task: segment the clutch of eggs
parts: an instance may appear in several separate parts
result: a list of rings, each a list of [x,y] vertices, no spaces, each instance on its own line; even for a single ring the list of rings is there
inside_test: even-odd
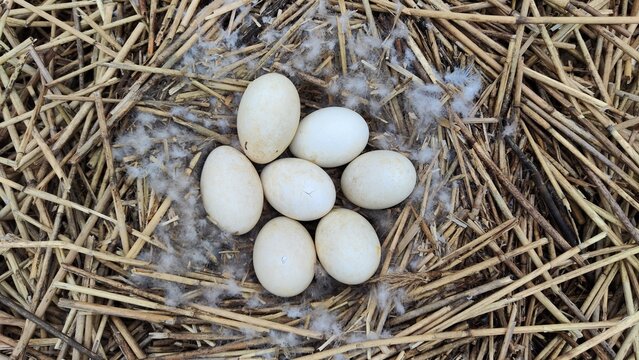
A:
[[[235,235],[246,234],[254,228],[262,215],[264,199],[281,215],[267,222],[257,233],[253,251],[253,266],[257,279],[268,292],[281,297],[295,296],[303,292],[313,280],[317,258],[331,277],[344,284],[353,285],[364,283],[375,274],[381,259],[381,248],[378,236],[373,226],[356,211],[334,207],[337,193],[333,181],[323,168],[333,168],[346,165],[341,177],[341,188],[346,198],[357,207],[368,209],[384,209],[398,205],[412,193],[417,181],[415,168],[408,158],[397,152],[385,150],[370,151],[362,154],[368,142],[369,130],[366,122],[357,112],[341,107],[328,107],[314,111],[300,121],[300,99],[294,84],[283,75],[271,73],[259,77],[249,84],[240,101],[237,118],[237,130],[242,152],[230,146],[219,146],[208,155],[203,168],[200,183],[203,204],[209,219],[222,230]],[[319,220],[313,239],[301,222]],[[289,148],[294,157],[278,159]],[[266,165],[259,174],[253,163]]]

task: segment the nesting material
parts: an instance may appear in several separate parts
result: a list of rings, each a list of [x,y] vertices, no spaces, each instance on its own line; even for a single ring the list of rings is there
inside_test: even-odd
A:
[[[0,5],[0,200],[0,357],[92,359],[116,358],[195,359],[199,358],[408,359],[510,359],[635,358],[639,352],[639,229],[638,43],[639,3],[624,1],[581,1],[519,2],[344,0],[186,1],[43,1],[9,0]],[[357,209],[337,188],[336,206],[360,212],[378,234],[382,253],[375,277],[361,285],[348,286],[335,281],[321,266],[307,267],[304,276],[315,278],[305,292],[282,300],[259,285],[252,259],[258,232],[277,214],[268,211],[252,231],[236,236],[208,221],[198,185],[207,154],[223,145],[243,149],[237,110],[249,82],[272,71],[287,75],[299,93],[297,119],[329,106],[347,107],[362,115],[371,131],[365,153],[380,150],[398,151],[417,165],[416,187],[403,203],[381,210]],[[298,127],[296,123],[284,135],[289,144]],[[343,168],[325,169],[336,180]],[[264,96],[262,115],[268,115],[268,96]],[[317,223],[307,224],[310,237]],[[277,158],[277,146],[266,157]]]

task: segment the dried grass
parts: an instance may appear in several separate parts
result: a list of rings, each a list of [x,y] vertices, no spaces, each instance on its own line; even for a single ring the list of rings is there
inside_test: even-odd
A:
[[[639,359],[639,195],[639,119],[637,87],[639,2],[562,0],[507,2],[412,1],[253,1],[48,1],[4,0],[1,5],[0,102],[3,120],[0,124],[0,225],[0,358],[136,359],[255,358],[567,359],[572,358]],[[304,114],[326,105],[347,105],[361,111],[372,128],[371,148],[389,148],[407,153],[418,165],[419,187],[408,201],[394,209],[362,212],[375,225],[383,242],[383,261],[378,275],[367,284],[350,288],[335,283],[319,268],[314,285],[303,295],[285,300],[267,295],[250,271],[251,234],[237,238],[219,232],[203,218],[196,184],[205,153],[218,144],[238,145],[233,124],[237,100],[250,79],[266,71],[285,72],[299,87]]]

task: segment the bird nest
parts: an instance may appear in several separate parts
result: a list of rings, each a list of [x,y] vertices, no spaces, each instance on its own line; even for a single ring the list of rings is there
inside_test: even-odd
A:
[[[48,1],[4,0],[1,5],[0,187],[0,358],[72,359],[323,358],[507,359],[632,358],[639,356],[639,229],[639,139],[636,23],[639,1],[444,1],[332,0],[290,1],[84,0]],[[382,244],[382,262],[375,276],[363,285],[347,286],[335,282],[318,266],[312,286],[296,298],[271,297],[257,282],[250,261],[256,230],[240,237],[225,234],[207,220],[200,201],[199,176],[206,154],[221,143],[238,147],[234,115],[247,82],[268,71],[287,75],[299,89],[303,115],[330,104],[358,110],[372,131],[367,149],[391,149],[407,155],[417,167],[418,185],[409,199],[392,209],[360,212],[374,225]],[[336,205],[353,208],[342,196]],[[276,215],[272,209],[265,209],[265,220]],[[342,169],[328,171],[337,180]]]

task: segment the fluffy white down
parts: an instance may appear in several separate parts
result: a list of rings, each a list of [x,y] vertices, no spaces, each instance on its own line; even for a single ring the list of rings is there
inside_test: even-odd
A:
[[[356,158],[365,149],[369,135],[369,130],[366,122],[357,112],[341,107],[328,107],[312,112],[301,121],[296,134],[290,146],[290,150],[296,157],[308,160],[322,167],[329,168],[344,165]]]
[[[277,217],[266,223],[259,233],[255,241],[253,252],[253,264],[256,276],[265,289],[275,295],[283,297],[295,296],[305,290],[313,279],[316,260],[316,255],[312,238],[306,229],[297,221],[284,217]]]
[[[315,238],[316,251],[321,264],[329,275],[338,281],[350,285],[361,284],[370,278],[376,271],[381,259],[381,246],[377,235],[372,225],[362,216],[351,210],[340,208],[333,210],[320,221],[316,229]]]

